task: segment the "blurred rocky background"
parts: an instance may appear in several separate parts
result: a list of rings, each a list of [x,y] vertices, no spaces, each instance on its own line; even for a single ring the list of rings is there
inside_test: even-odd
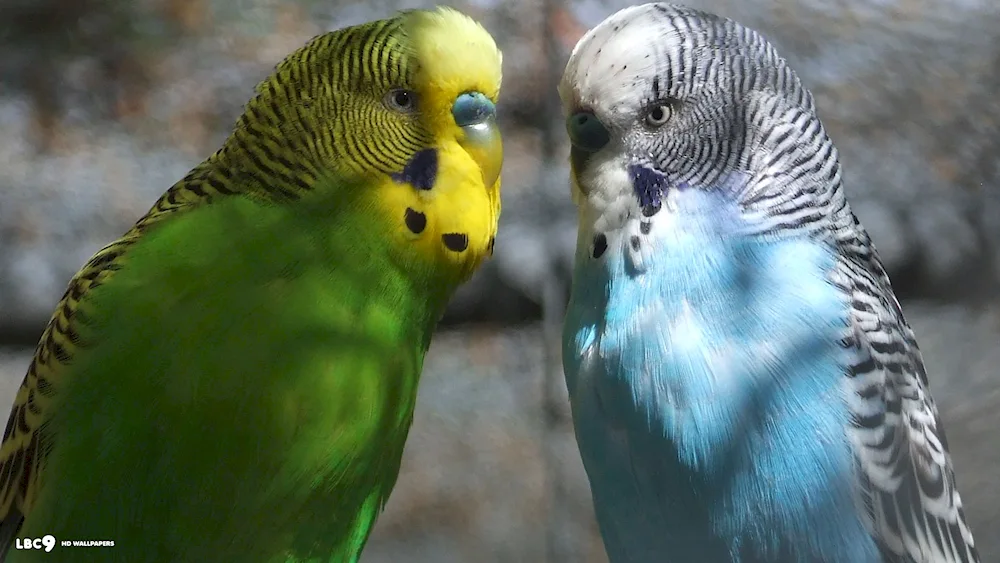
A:
[[[505,136],[504,207],[495,257],[455,300],[427,361],[416,420],[398,486],[364,556],[364,562],[605,562],[569,420],[558,357],[558,326],[567,295],[576,220],[568,197],[565,145],[554,87],[568,53],[583,31],[628,3],[617,0],[472,0],[454,5],[481,20],[497,38],[506,56],[501,110]],[[733,17],[764,32],[781,49],[814,92],[827,128],[840,148],[853,207],[876,241],[922,346],[956,463],[967,512],[986,562],[1000,558],[1000,487],[996,479],[1000,465],[1000,289],[1000,5],[993,0],[690,0],[691,5]],[[430,1],[256,0],[0,0],[0,404],[8,405],[27,364],[31,349],[68,279],[90,254],[125,230],[170,185],[220,144],[253,88],[283,56],[319,32],[425,5]]]

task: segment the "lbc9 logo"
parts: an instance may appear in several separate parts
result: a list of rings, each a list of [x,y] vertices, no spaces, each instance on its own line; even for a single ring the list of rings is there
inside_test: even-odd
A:
[[[56,546],[56,538],[52,535],[46,535],[40,538],[16,538],[15,543],[15,548],[21,550],[44,549],[45,552],[50,552]]]

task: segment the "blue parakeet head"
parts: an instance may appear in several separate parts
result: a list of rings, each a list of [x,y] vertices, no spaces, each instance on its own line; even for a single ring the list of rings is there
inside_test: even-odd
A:
[[[632,216],[637,208],[647,217],[656,214],[672,188],[678,186],[709,190],[737,190],[730,199],[761,219],[761,228],[774,227],[789,206],[817,208],[840,202],[838,155],[818,119],[812,96],[788,64],[762,35],[732,20],[678,5],[655,3],[623,9],[588,32],[574,48],[559,86],[570,140],[574,198],[579,204],[583,195],[595,212],[613,224],[619,215]],[[769,205],[755,206],[766,199]]]

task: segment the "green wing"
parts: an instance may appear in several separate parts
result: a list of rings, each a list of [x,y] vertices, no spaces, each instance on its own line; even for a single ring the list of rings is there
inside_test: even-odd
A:
[[[47,430],[47,422],[51,413],[51,405],[62,383],[73,376],[73,357],[89,344],[81,338],[80,333],[87,323],[87,297],[90,291],[108,282],[122,266],[122,260],[129,248],[153,225],[179,212],[193,208],[232,191],[210,174],[212,161],[221,153],[217,153],[166,192],[144,216],[122,237],[98,251],[72,279],[43,332],[25,376],[15,397],[0,449],[0,563],[5,559],[6,552],[20,528],[25,515],[29,513],[44,478],[45,459],[54,439]]]

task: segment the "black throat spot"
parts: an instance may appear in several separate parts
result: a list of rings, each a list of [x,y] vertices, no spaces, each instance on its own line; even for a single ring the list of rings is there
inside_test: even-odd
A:
[[[419,190],[430,190],[434,186],[438,169],[438,155],[436,149],[430,148],[416,152],[401,172],[392,174],[393,180],[400,183],[408,183]]]
[[[658,172],[637,164],[633,164],[628,167],[628,172],[633,184],[633,188],[640,205],[644,209],[654,209],[658,210],[661,206],[661,199],[668,186],[668,182],[666,177]]]
[[[464,252],[468,247],[468,235],[461,233],[444,233],[442,237],[443,244],[450,250],[456,252]]]

